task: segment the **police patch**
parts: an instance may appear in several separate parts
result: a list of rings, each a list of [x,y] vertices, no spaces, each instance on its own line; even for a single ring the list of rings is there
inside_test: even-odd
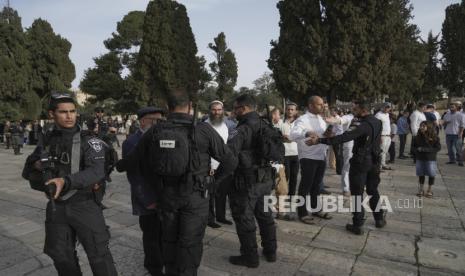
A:
[[[93,148],[97,153],[101,151],[102,149],[102,141],[96,138],[93,138],[88,141],[88,142],[91,148]]]

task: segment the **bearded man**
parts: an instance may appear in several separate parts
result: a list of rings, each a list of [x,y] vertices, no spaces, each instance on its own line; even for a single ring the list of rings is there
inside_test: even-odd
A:
[[[210,194],[209,214],[208,225],[213,228],[218,228],[222,226],[214,221],[215,221],[232,226],[232,222],[226,219],[226,197],[228,193],[228,178],[220,183],[215,183],[214,188],[211,189]],[[226,145],[228,138],[228,128],[224,120],[224,113],[223,104],[221,101],[215,100],[210,103],[209,108],[209,115],[206,122],[210,124],[222,138]],[[220,163],[212,158],[211,161],[211,166],[210,175],[214,176],[217,172],[217,170],[221,170]]]

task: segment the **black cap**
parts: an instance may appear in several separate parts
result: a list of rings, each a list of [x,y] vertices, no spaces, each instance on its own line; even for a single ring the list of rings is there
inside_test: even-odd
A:
[[[140,119],[146,115],[149,114],[159,113],[163,115],[165,114],[164,110],[162,108],[150,107],[146,107],[139,109],[137,112],[138,119]]]
[[[58,104],[63,103],[74,103],[75,105],[75,101],[71,94],[67,92],[55,91],[51,93],[48,110],[56,110]]]

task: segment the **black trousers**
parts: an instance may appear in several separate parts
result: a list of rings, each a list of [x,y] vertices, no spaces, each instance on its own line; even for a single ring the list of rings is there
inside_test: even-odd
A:
[[[342,172],[342,168],[344,163],[343,159],[343,155],[342,148],[343,144],[335,144],[337,145],[332,145],[335,156],[336,166],[336,173],[340,176]]]
[[[379,201],[380,197],[378,190],[378,186],[380,182],[380,170],[379,165],[372,164],[368,163],[363,166],[359,164],[354,164],[352,161],[349,173],[350,189],[351,195],[361,202],[363,198],[363,194],[366,186],[366,191],[369,196],[371,196],[369,203],[370,207],[373,211],[373,215],[376,220],[381,220],[383,215],[381,210],[375,212],[377,206]],[[356,206],[356,210],[353,213],[353,224],[356,226],[362,226],[364,222],[364,208],[361,206]],[[353,160],[357,158],[353,158]]]
[[[407,134],[402,134],[398,135],[399,137],[399,156],[404,156],[405,146],[406,144]]]
[[[289,188],[288,195],[293,196],[291,195],[295,195],[296,191],[297,183],[297,179],[299,171],[299,161],[298,156],[285,156],[284,162],[286,178],[288,182]]]
[[[236,174],[235,179],[244,177],[245,181],[241,187],[231,189],[230,198],[230,206],[240,243],[240,249],[241,255],[253,260],[258,261],[257,243],[256,234],[256,225],[255,221],[257,221],[259,228],[263,250],[264,254],[270,254],[275,253],[277,249],[276,232],[276,226],[273,217],[272,209],[264,210],[264,204],[265,196],[270,195],[272,187],[272,182],[268,181],[264,183],[254,183],[255,181],[246,180],[256,176],[237,176]]]
[[[46,218],[45,227],[46,233],[45,238],[44,253],[51,257],[54,263],[55,268],[60,276],[67,276],[82,275],[76,251],[76,242],[78,238],[83,246],[88,258],[93,274],[98,276],[117,275],[112,256],[108,247],[110,236],[108,229],[105,223],[101,208],[92,200],[86,200],[74,202],[56,202],[56,210],[54,213],[49,202],[46,209]]]
[[[212,193],[210,193],[209,208],[209,213],[208,222],[215,222],[215,219],[221,221],[226,219],[226,209],[227,195],[229,194],[232,177],[230,177],[220,182],[215,182],[214,187],[212,190]]]
[[[161,222],[157,213],[152,214],[139,216],[139,224],[142,231],[142,237],[144,253],[144,267],[149,271],[150,275],[156,276],[163,275],[162,271],[163,271],[162,247],[161,236]]]
[[[326,163],[324,160],[318,160],[306,159],[304,158],[300,160],[301,170],[301,181],[299,187],[298,195],[306,198],[309,194],[311,199],[310,205],[312,209],[316,209],[317,205],[318,196],[320,195],[320,184],[323,180]],[[297,209],[298,216],[301,217],[308,215],[308,212],[306,207],[307,203],[303,206],[299,206]]]
[[[202,197],[203,193],[196,191],[188,194],[180,193],[179,188],[175,185],[167,185],[162,192],[161,209],[162,241],[162,251],[165,268],[165,275],[195,276],[200,265],[203,252],[203,239],[208,218],[209,206],[209,199]]]
[[[389,161],[393,163],[395,162],[395,151],[396,145],[395,147],[395,142],[391,142],[389,149],[389,157],[390,157]]]

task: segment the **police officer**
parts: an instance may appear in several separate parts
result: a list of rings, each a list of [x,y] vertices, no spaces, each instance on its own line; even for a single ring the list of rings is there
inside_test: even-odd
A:
[[[52,258],[59,275],[67,276],[74,275],[82,275],[76,251],[76,245],[77,239],[82,244],[89,260],[93,275],[117,275],[112,256],[108,247],[110,236],[101,209],[94,200],[93,188],[105,178],[104,164],[105,160],[102,141],[94,137],[85,135],[76,124],[76,105],[74,101],[67,93],[53,93],[48,110],[50,116],[54,121],[54,125],[40,138],[37,146],[33,153],[28,157],[22,174],[25,179],[29,180],[32,188],[41,191],[46,191],[55,184],[56,192],[52,197],[56,200],[55,204],[51,201],[47,204],[45,229],[46,233],[44,252]],[[52,166],[48,163],[54,162]]]
[[[16,155],[20,155],[21,154],[20,149],[22,148],[24,141],[24,130],[19,121],[17,121],[12,123],[10,127],[11,139],[11,143],[14,150],[14,154]]]
[[[118,170],[133,170],[135,166],[140,168],[147,181],[156,187],[157,207],[161,211],[163,255],[165,269],[165,275],[180,275],[184,276],[197,275],[197,270],[200,265],[203,247],[202,242],[207,224],[209,208],[208,187],[210,156],[221,162],[223,174],[217,176],[219,182],[232,173],[236,166],[237,160],[222,139],[212,127],[206,123],[198,123],[193,130],[193,142],[190,147],[191,154],[182,157],[198,161],[195,170],[181,176],[166,176],[154,175],[153,172],[158,169],[156,164],[165,163],[170,160],[161,160],[161,156],[155,156],[153,152],[162,147],[175,149],[178,145],[177,140],[166,140],[153,143],[153,134],[154,128],[162,130],[162,124],[158,124],[146,132],[130,155],[120,161],[117,166]],[[185,89],[175,89],[170,91],[167,100],[169,111],[166,124],[177,125],[183,122],[192,122],[193,118],[190,114],[193,106]],[[174,155],[165,157],[170,158],[174,160]],[[185,160],[179,160],[185,164]],[[192,148],[194,144],[196,149]]]
[[[327,138],[319,138],[315,135],[311,135],[307,141],[307,145],[312,145],[320,143],[330,145],[343,143],[354,140],[353,155],[350,161],[350,169],[349,173],[350,191],[356,202],[353,214],[353,223],[345,225],[347,230],[357,235],[363,235],[362,226],[365,220],[364,215],[364,210],[361,204],[365,187],[367,194],[371,196],[369,203],[371,209],[372,209],[377,228],[381,228],[385,226],[386,222],[385,218],[386,212],[378,207],[379,197],[378,186],[380,182],[380,144],[382,125],[381,121],[370,114],[368,102],[362,101],[355,101],[353,105],[353,114],[359,120],[354,120],[352,124],[347,131],[340,135]]]
[[[96,107],[94,110],[95,113],[93,118],[92,118],[87,121],[87,125],[88,129],[94,132],[100,139],[105,140],[103,139],[107,136],[109,129],[109,127],[106,121],[103,119],[104,115],[104,109],[101,107]]]
[[[154,187],[147,184],[139,171],[127,173],[127,177],[131,187],[131,197],[133,209],[133,214],[139,216],[139,224],[142,231],[142,235],[143,247],[145,256],[144,261],[144,265],[151,275],[163,275],[163,265],[161,249],[161,223],[157,211],[155,201],[155,194]],[[131,135],[123,142],[122,151],[122,157],[125,158],[135,147],[140,140],[143,134],[162,117],[165,112],[161,109],[153,107],[146,107],[139,110],[137,114],[140,123],[140,127],[135,133]]]
[[[234,176],[234,183],[230,193],[230,206],[232,214],[241,246],[240,250],[241,256],[231,256],[229,260],[231,264],[254,268],[259,266],[259,259],[257,250],[256,229],[255,218],[258,223],[262,240],[263,254],[268,262],[275,262],[277,245],[276,236],[276,228],[271,210],[264,210],[264,196],[270,195],[273,184],[272,168],[258,169],[259,163],[256,151],[255,153],[257,139],[260,128],[260,119],[259,114],[255,111],[256,105],[254,97],[245,94],[238,97],[234,103],[234,111],[239,122],[237,126],[237,133],[227,142],[234,154],[239,156],[239,163]],[[262,175],[265,177],[258,177]]]

